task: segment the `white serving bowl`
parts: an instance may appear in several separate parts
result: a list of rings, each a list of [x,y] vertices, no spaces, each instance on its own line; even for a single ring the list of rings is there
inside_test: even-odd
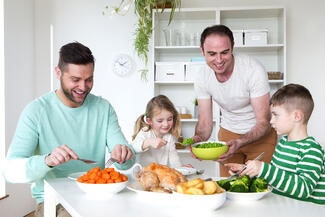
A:
[[[185,208],[193,210],[212,211],[217,209],[221,206],[223,205],[226,200],[226,192],[209,195],[194,195],[184,194],[176,192],[173,192],[173,196],[175,196],[175,200],[180,201],[176,204],[180,205],[182,204]]]
[[[258,200],[262,198],[268,194],[271,193],[271,189],[269,187],[269,191],[263,192],[245,192],[247,193],[230,192],[228,190],[227,194],[227,198],[233,201],[245,202],[254,201]]]
[[[117,193],[121,191],[127,186],[128,182],[128,181],[117,183],[99,184],[79,183],[81,182],[76,181],[77,184],[80,189],[84,192],[88,194],[101,196],[109,194],[113,194]]]

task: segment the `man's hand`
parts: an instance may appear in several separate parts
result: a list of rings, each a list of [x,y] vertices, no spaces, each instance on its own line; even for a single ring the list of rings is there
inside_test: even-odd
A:
[[[130,159],[134,156],[133,155],[132,151],[127,145],[123,145],[117,144],[114,148],[111,154],[111,157],[117,160],[118,163],[121,164]]]
[[[189,151],[190,150],[192,157],[199,160],[199,161],[203,161],[201,159],[194,155],[193,151],[192,150],[192,146],[188,146]]]
[[[60,146],[59,146],[52,151],[52,153],[45,158],[45,162],[48,166],[52,167],[61,165],[62,164],[71,160],[76,160],[79,158],[75,152],[66,145],[65,144]]]
[[[218,160],[216,161],[221,161],[221,162],[231,157],[236,151],[237,150],[241,147],[241,144],[239,139],[235,139],[237,140],[231,140],[226,143],[227,146],[229,146],[228,152],[220,156]]]
[[[241,174],[241,176],[246,175],[250,176],[251,178],[257,176],[259,174],[262,167],[262,162],[258,160],[250,160],[246,162],[247,167],[246,168]]]

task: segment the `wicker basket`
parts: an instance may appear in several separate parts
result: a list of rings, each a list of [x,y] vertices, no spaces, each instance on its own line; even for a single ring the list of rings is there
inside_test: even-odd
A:
[[[279,80],[283,79],[283,73],[279,72],[280,71],[275,72],[271,71],[273,72],[267,72],[268,76],[268,79],[271,80]]]

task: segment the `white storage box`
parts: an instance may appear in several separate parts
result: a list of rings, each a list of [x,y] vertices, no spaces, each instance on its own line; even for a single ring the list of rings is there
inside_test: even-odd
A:
[[[266,45],[267,43],[267,36],[268,30],[266,29],[261,29],[257,30],[244,30],[245,45]]]
[[[232,30],[234,39],[234,46],[242,46],[244,43],[244,37],[243,30]]]
[[[158,81],[184,81],[184,63],[180,62],[156,62],[155,67],[156,65],[155,74],[155,80]]]
[[[202,69],[206,64],[205,62],[190,62],[185,64],[185,80],[188,81],[195,81],[196,77],[200,72]]]

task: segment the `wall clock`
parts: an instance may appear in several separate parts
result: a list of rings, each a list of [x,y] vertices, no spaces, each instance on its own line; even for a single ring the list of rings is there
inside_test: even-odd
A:
[[[133,60],[129,55],[125,54],[120,54],[114,58],[113,63],[113,70],[116,75],[121,76],[126,76],[131,73],[134,69],[134,65],[135,65]]]

